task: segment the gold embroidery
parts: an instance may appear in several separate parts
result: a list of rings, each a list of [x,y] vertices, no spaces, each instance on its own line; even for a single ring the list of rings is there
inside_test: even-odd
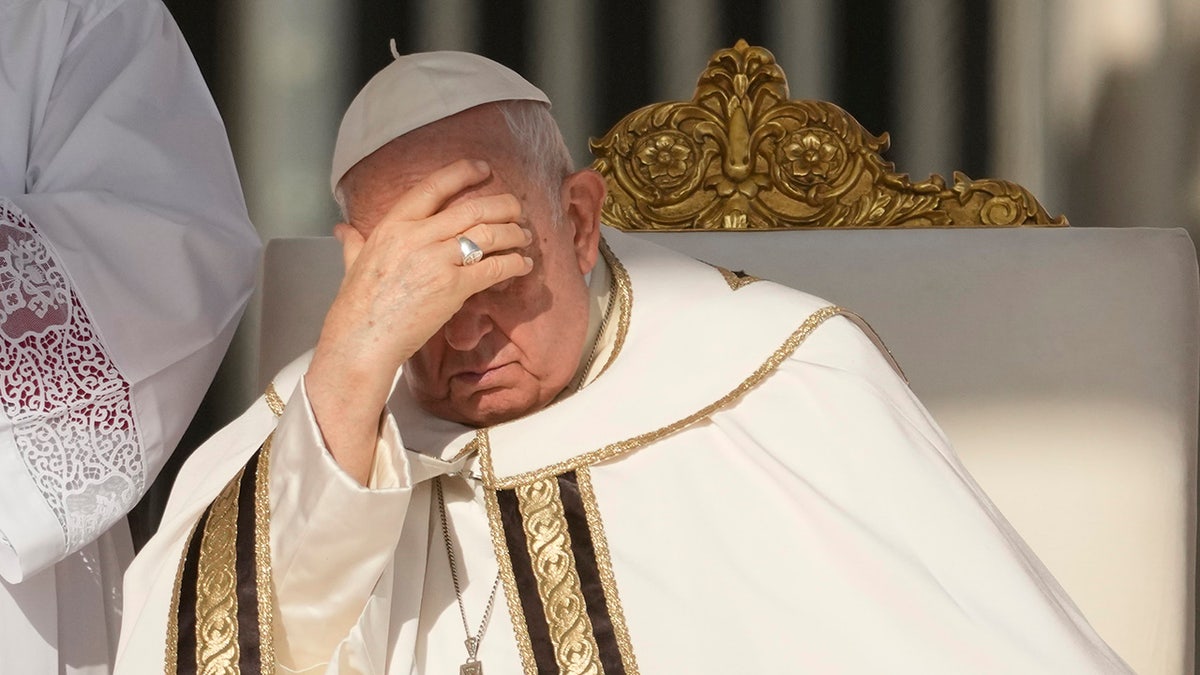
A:
[[[448,461],[453,463],[476,452],[479,449],[478,436],[470,441]]]
[[[740,274],[720,266],[712,265],[715,269],[719,271],[730,288],[735,291],[745,286],[760,280],[761,279],[752,275],[746,274],[744,272]]]
[[[504,532],[504,528],[495,491],[485,490],[485,502],[488,515],[493,546],[505,592],[505,596],[516,641],[526,675],[538,675],[538,670],[526,624],[523,619],[524,615]],[[484,449],[488,447],[486,430],[480,429],[472,444]],[[481,465],[488,461],[490,470],[490,454],[484,450],[480,456]]]
[[[174,584],[167,626],[167,640],[164,664],[165,675],[175,675],[178,669],[179,605],[185,567],[190,545],[196,537],[201,537],[195,603],[196,673],[240,673],[240,637],[238,633],[237,528],[241,482],[247,478],[244,466],[211,504],[203,531],[198,531],[199,522],[193,525],[182,550]],[[273,433],[260,448],[255,476],[255,494],[253,506],[255,512],[254,553],[255,559],[260,663],[262,673],[273,673],[275,669],[273,634],[273,585],[271,577],[270,541],[269,461]]]
[[[616,304],[617,318],[617,330],[611,354],[601,370],[601,376],[616,359],[623,347],[629,327],[633,298],[633,288],[627,271],[604,239],[602,238],[599,245],[599,249],[610,269],[613,300]],[[611,311],[606,320],[611,320]]]
[[[563,506],[555,477],[515,487],[539,596],[543,604],[557,663],[563,675],[598,675],[603,672],[599,659],[599,650],[594,637],[573,555]]]
[[[285,408],[285,403],[278,393],[273,382],[267,385],[265,393],[265,400],[271,411],[277,417],[281,416]]]
[[[244,467],[225,487],[213,503],[205,527],[200,551],[196,605],[197,674],[237,672],[240,652],[238,640],[236,551],[238,496]]]
[[[577,481],[594,550],[596,562],[604,594],[608,612],[626,675],[638,675],[639,671],[625,620],[623,609],[620,600],[607,542],[588,468],[584,467],[576,471]]]
[[[501,479],[495,478],[486,447],[481,449],[481,464],[484,486],[491,490],[510,489],[517,486],[541,480],[617,457],[682,430],[730,404],[756,386],[769,375],[798,348],[803,341],[822,323],[832,317],[847,312],[842,308],[835,306],[827,306],[812,313],[771,356],[748,377],[730,392],[713,403],[688,416],[655,430],[584,453],[555,464]]]
[[[273,435],[267,438],[260,451],[255,478],[255,559],[258,611],[260,661],[262,675],[268,675],[275,672],[275,660],[273,630],[273,617],[274,613],[270,537],[269,465]]]
[[[193,539],[196,535],[197,522],[191,527],[189,535],[185,538],[175,578],[167,625],[164,670],[165,675],[176,675],[178,659],[178,618],[179,604],[184,568],[187,561],[187,553]]]

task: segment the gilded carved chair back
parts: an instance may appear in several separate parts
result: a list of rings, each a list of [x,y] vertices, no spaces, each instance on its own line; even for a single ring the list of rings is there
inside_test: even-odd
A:
[[[602,213],[606,223],[626,230],[687,230],[742,229],[1062,226],[1067,224],[1065,217],[1052,218],[1027,189],[1004,180],[972,180],[957,171],[950,186],[939,174],[915,183],[880,156],[889,146],[888,134],[872,135],[842,108],[819,100],[789,100],[786,77],[768,50],[739,41],[733,48],[717,51],[701,75],[692,101],[651,104],[627,115],[603,137],[589,143],[596,159],[592,166],[606,178],[609,194]]]

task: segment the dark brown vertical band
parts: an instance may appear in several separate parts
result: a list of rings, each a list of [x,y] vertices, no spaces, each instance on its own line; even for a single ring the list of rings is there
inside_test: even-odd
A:
[[[261,560],[261,554],[269,555],[269,531],[261,520],[268,496],[260,481],[267,481],[265,443],[205,510],[190,535],[180,562],[171,614],[168,620],[168,643],[164,669],[165,675],[206,675],[219,672],[229,675],[267,675],[274,672],[272,635],[263,620],[271,617],[271,605],[260,602],[260,593],[270,593],[269,560]]]
[[[196,600],[198,572],[201,544],[210,509],[206,509],[195,528],[187,545],[180,580],[178,607],[176,618],[178,634],[176,672],[180,675],[194,675],[197,669],[196,648]]]
[[[264,675],[261,671],[258,594],[260,590],[257,583],[256,548],[256,512],[255,507],[257,467],[261,453],[255,452],[243,471],[239,491],[235,567],[237,579],[237,611],[240,675]]]
[[[514,490],[502,490],[495,493],[499,509],[508,551],[525,621],[538,671],[542,675],[557,675],[559,670],[545,615],[545,610],[538,592],[537,582],[529,553],[517,496]]]
[[[563,505],[577,573],[579,577],[587,611],[605,675],[626,675],[602,585],[594,546],[578,484],[576,473],[572,471],[561,475],[557,479],[560,495]]]

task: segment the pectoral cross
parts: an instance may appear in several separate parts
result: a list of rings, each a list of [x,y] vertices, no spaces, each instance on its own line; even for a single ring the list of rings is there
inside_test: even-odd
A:
[[[483,675],[482,663],[476,657],[479,644],[478,638],[474,638],[468,637],[465,642],[468,654],[468,659],[460,668],[460,675]]]

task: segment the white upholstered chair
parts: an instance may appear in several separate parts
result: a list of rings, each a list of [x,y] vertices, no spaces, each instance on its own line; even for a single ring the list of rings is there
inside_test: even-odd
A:
[[[967,226],[1053,223],[1025,190],[999,180],[910,183],[875,155],[888,141],[866,135],[848,115],[826,104],[788,101],[783,76],[765,51],[741,45],[713,56],[693,101],[634,113],[594,146],[612,194],[605,220],[638,230],[693,227],[692,231],[648,231],[637,234],[708,262],[801,288],[862,314],[883,337],[919,395],[957,448],[969,470],[1064,586],[1102,636],[1141,674],[1185,675],[1194,664],[1197,418],[1200,371],[1200,286],[1193,244],[1182,229]],[[260,383],[314,343],[341,273],[339,248],[330,237],[270,241],[264,269]],[[769,195],[781,181],[791,181],[790,201]],[[761,131],[764,119],[781,125],[773,132]],[[764,110],[792,106],[773,117]]]

